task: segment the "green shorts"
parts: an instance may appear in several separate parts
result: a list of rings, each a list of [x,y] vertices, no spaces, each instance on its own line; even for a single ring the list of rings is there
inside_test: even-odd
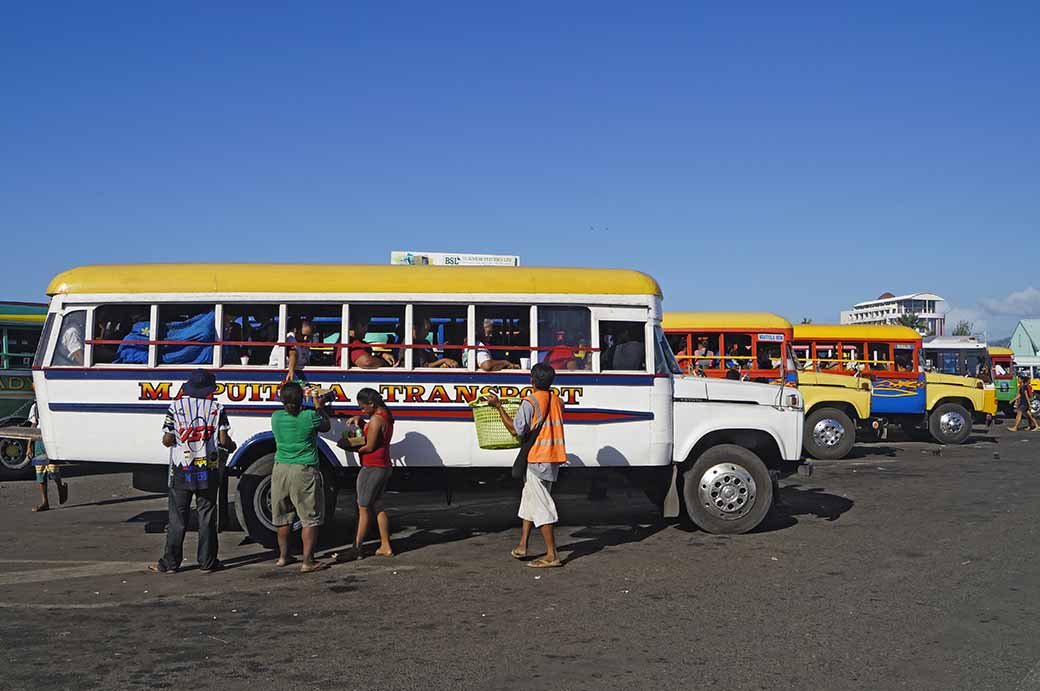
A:
[[[275,462],[273,470],[271,483],[271,501],[272,521],[275,526],[293,526],[298,520],[303,528],[321,526],[324,520],[324,493],[323,480],[318,466],[311,465],[280,463]]]

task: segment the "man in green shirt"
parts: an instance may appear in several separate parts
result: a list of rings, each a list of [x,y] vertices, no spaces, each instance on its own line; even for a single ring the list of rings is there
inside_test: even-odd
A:
[[[281,387],[280,396],[284,409],[273,413],[271,425],[277,446],[271,486],[272,520],[277,529],[280,557],[276,564],[283,567],[291,562],[288,543],[293,524],[299,519],[302,526],[303,556],[302,572],[306,573],[324,568],[328,564],[315,561],[313,556],[319,529],[324,519],[324,491],[317,446],[317,434],[331,429],[330,419],[320,397],[313,397],[315,409],[303,408],[304,390],[297,382],[288,382]]]

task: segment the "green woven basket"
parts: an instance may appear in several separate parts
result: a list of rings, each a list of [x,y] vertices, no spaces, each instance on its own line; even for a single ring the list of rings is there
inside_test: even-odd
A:
[[[477,400],[469,403],[472,410],[477,432],[478,444],[482,449],[513,449],[520,448],[521,444],[519,440],[508,431],[502,421],[498,411],[483,400]],[[506,413],[511,417],[515,417],[522,399],[518,398],[500,398],[501,402]]]

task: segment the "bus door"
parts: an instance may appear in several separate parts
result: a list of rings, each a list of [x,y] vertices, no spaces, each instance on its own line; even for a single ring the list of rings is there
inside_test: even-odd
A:
[[[992,376],[997,402],[1013,402],[1017,396],[1018,390],[1018,380],[1014,372],[1013,360],[1011,356],[999,355],[992,357]]]
[[[924,413],[926,404],[926,391],[923,374],[917,365],[919,358],[919,352],[914,343],[884,342],[869,342],[867,346],[870,359],[866,370],[873,383],[873,389],[871,402],[872,413],[883,414],[909,414]]]

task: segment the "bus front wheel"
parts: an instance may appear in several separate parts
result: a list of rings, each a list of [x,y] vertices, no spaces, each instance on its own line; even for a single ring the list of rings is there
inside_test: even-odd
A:
[[[737,445],[723,444],[706,450],[683,475],[683,492],[686,509],[692,522],[707,532],[715,534],[741,534],[754,529],[767,515],[773,500],[773,484],[767,468],[760,458],[749,450]]]
[[[845,458],[851,451],[855,442],[856,434],[855,424],[847,414],[836,408],[820,408],[812,411],[806,418],[804,426],[804,450],[810,458],[825,460],[835,460]]]
[[[270,453],[254,461],[239,478],[235,505],[237,517],[240,525],[253,541],[269,548],[277,548],[276,526],[272,522],[271,501],[271,483],[275,454]],[[322,474],[324,497],[324,516],[323,533],[333,527],[336,504],[337,489],[332,475],[323,469]],[[299,531],[301,526],[298,520],[292,531]]]
[[[945,403],[934,409],[929,417],[929,431],[934,440],[941,444],[948,445],[958,445],[964,443],[970,435],[972,430],[972,417],[965,407],[956,403]]]

